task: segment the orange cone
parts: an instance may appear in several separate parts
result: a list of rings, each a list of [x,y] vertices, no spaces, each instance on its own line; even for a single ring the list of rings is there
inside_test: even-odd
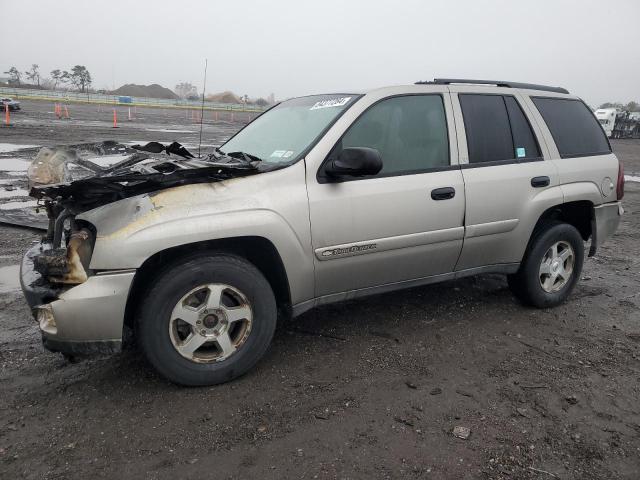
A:
[[[5,104],[5,125],[8,126],[10,125],[10,120],[9,105],[7,104]]]
[[[113,128],[118,128],[117,123],[117,115],[115,107],[113,110]]]

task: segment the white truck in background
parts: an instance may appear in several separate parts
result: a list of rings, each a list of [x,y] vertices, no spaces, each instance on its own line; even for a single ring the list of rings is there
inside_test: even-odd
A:
[[[607,137],[611,138],[612,134],[615,124],[617,112],[617,108],[603,108],[595,111],[595,115],[597,119],[602,126],[607,136]]]
[[[640,112],[636,112],[620,111],[614,107],[595,110],[595,115],[597,119],[602,126],[608,138],[640,138]]]

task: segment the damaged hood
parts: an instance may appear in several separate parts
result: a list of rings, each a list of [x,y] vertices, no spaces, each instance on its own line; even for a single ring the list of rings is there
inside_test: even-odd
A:
[[[131,147],[115,144],[104,150],[106,156],[115,150],[124,159],[105,167],[81,157],[74,149],[42,149],[29,169],[30,195],[36,199],[55,203],[73,212],[78,213],[126,198],[186,184],[209,183],[256,174],[267,170],[259,167],[259,163],[240,158],[212,154],[202,158],[195,158],[182,146],[175,142],[167,146],[154,141],[143,146],[135,145]],[[179,156],[170,157],[171,153]]]

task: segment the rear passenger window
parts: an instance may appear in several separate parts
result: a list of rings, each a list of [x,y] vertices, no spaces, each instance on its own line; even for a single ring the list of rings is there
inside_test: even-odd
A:
[[[470,163],[478,163],[520,159],[533,159],[540,158],[540,151],[530,126],[519,105],[512,96],[477,94],[460,94],[459,99],[463,113]]]
[[[513,141],[515,152],[515,158],[538,158],[541,156],[538,146],[531,128],[521,108],[518,104],[514,97],[505,96],[504,99],[510,121],[512,131]]]
[[[611,152],[609,144],[604,132],[592,112],[582,101],[575,99],[554,98],[546,97],[531,97],[532,100],[545,121],[553,137],[560,154],[561,158],[568,158],[593,155],[606,154]]]

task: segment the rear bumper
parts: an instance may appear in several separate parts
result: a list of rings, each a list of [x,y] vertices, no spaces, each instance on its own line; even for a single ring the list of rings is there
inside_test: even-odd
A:
[[[24,294],[40,327],[44,346],[50,350],[69,354],[108,353],[117,351],[121,348],[125,309],[129,291],[135,274],[134,270],[101,273],[90,277],[83,283],[65,290],[46,283],[39,273],[33,269],[33,256],[40,252],[41,246],[37,245],[27,252],[21,265],[21,283]]]
[[[592,239],[589,254],[589,256],[593,256],[596,252],[597,248],[605,242],[610,237],[614,234],[618,227],[621,217],[624,211],[620,201],[600,205],[594,208],[594,215],[592,221]]]

